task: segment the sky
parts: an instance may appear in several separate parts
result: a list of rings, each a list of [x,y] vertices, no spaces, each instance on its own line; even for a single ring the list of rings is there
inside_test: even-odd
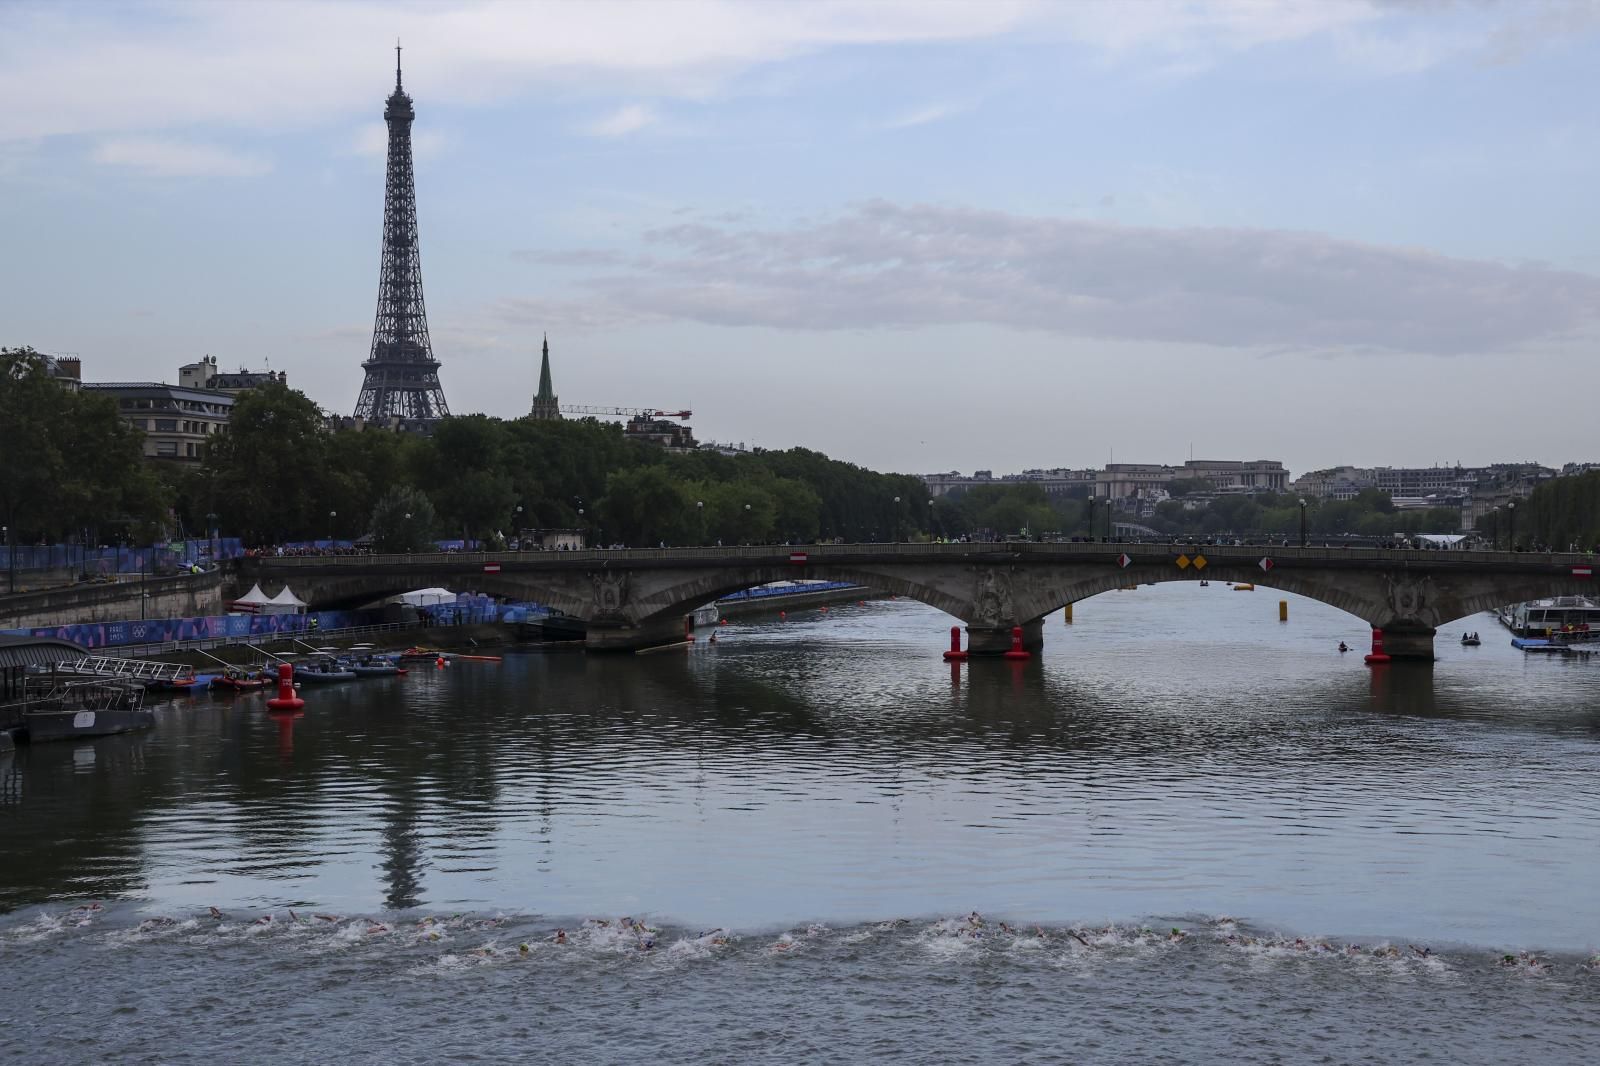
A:
[[[353,410],[370,344],[379,268],[387,97],[399,38],[414,122],[421,259],[432,341],[453,413],[527,414],[545,333],[561,403],[691,410],[699,439],[813,449],[873,468],[918,473],[1240,458],[1279,458],[1295,473],[1337,465],[1600,461],[1594,406],[1600,378],[1600,0],[1215,0],[670,3],[8,3],[0,11],[0,344],[81,356],[86,380],[176,380],[178,366],[212,354],[223,368],[271,366],[332,413]]]

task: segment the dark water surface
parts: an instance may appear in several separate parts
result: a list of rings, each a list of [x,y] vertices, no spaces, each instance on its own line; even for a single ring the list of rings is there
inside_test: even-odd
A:
[[[1176,585],[1103,595],[1049,621],[1042,663],[941,664],[950,618],[914,602],[881,601],[722,626],[716,647],[627,659],[511,651],[502,665],[475,664],[308,692],[308,712],[285,731],[259,698],[194,698],[161,710],[151,734],[23,750],[0,761],[0,970],[30,992],[0,998],[0,1051],[32,1060],[434,1061],[447,1056],[593,1061],[1512,1061],[1590,1061],[1600,1033],[1600,663],[1523,657],[1487,615],[1445,628],[1436,668],[1369,670],[1334,647],[1366,638],[1359,620],[1291,596],[1291,622],[1276,622],[1277,592]],[[655,932],[620,929],[621,916],[645,917]],[[1479,629],[1484,647],[1456,645],[1461,629]]]

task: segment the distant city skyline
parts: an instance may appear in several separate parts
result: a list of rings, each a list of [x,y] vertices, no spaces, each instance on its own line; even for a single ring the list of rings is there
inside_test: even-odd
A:
[[[1279,459],[1295,474],[1328,467],[1590,461],[1600,315],[1600,214],[1592,191],[1600,174],[1600,5],[1587,2],[1421,5],[1382,2],[1057,4],[968,4],[10,4],[1,10],[0,217],[10,254],[0,259],[0,343],[82,356],[86,381],[166,379],[209,352],[223,368],[272,366],[334,413],[357,392],[371,336],[383,206],[383,100],[392,89],[394,38],[406,42],[406,88],[416,100],[417,197],[430,326],[452,410],[516,418],[529,412],[547,331],[555,386],[567,403],[694,408],[697,437],[777,448],[801,445],[874,468],[920,474],[1212,459]]]

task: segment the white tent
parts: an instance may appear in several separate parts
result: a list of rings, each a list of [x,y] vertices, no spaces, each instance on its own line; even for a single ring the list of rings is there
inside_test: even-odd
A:
[[[307,606],[307,602],[300,599],[293,594],[286,584],[282,591],[269,601],[270,605],[267,609],[267,613],[283,614],[294,613],[303,613],[303,609]]]
[[[442,604],[454,604],[456,600],[456,594],[447,589],[440,587],[436,587],[411,591],[390,598],[385,602],[407,604],[414,607],[431,606]]]
[[[231,610],[243,613],[270,613],[268,607],[273,600],[265,594],[258,583],[253,585],[251,589],[245,596],[233,601],[230,605]]]
[[[1458,547],[1462,541],[1467,539],[1465,535],[1453,534],[1418,534],[1417,539],[1438,548],[1450,549]]]

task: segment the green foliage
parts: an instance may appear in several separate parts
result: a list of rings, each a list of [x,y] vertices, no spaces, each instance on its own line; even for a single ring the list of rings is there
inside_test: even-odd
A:
[[[1209,480],[1200,478],[1182,478],[1166,482],[1165,488],[1169,495],[1175,498],[1180,498],[1191,493],[1204,493],[1213,491],[1215,487]]]
[[[393,553],[419,551],[429,547],[437,521],[435,510],[427,496],[414,488],[398,485],[389,489],[373,508],[371,522],[374,551]]]
[[[303,393],[276,382],[241,394],[233,408],[227,433],[213,440],[207,448],[204,463],[210,509],[221,516],[221,526],[253,540],[269,542],[327,535],[330,531],[328,515],[346,501],[352,471],[331,467],[329,438],[321,412]],[[354,507],[346,503],[345,525],[357,517]]]
[[[141,460],[143,435],[120,418],[115,402],[108,397],[71,388],[47,375],[43,358],[31,348],[0,349],[0,484],[0,520],[9,528],[13,543],[32,539],[59,540],[87,529],[93,541],[110,535],[107,526],[124,527],[135,535],[154,531],[164,514],[172,494],[169,486]]]
[[[1526,499],[1519,500],[1514,518],[1503,508],[1482,518],[1479,523],[1480,531],[1504,547],[1511,543],[1514,526],[1515,543],[1521,547],[1549,546],[1563,551],[1573,544],[1588,550],[1600,546],[1600,470],[1540,483]]]

